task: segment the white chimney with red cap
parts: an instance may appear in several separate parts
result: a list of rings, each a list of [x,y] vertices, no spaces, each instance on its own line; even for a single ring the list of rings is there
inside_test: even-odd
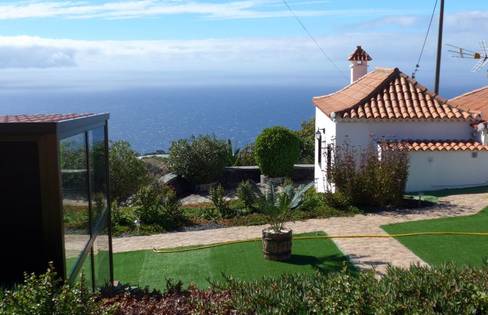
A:
[[[368,73],[368,61],[371,61],[372,59],[368,53],[364,50],[363,50],[361,46],[357,46],[356,50],[350,55],[348,59],[351,63],[350,67],[351,79],[351,84],[363,76]]]

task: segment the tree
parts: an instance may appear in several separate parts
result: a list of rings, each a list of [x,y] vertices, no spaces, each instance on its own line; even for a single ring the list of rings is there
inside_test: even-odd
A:
[[[315,138],[315,118],[310,119],[302,122],[301,129],[296,131],[297,136],[299,137],[302,142],[300,157],[300,162],[310,164],[314,163]]]
[[[131,196],[137,192],[141,187],[149,182],[148,172],[143,161],[137,158],[135,151],[133,151],[129,143],[125,141],[117,141],[112,143],[111,143],[109,155],[110,179],[110,189],[112,200],[120,202],[124,202]]]
[[[223,172],[225,167],[229,161],[229,144],[224,140],[215,139],[215,136],[203,135],[196,137],[192,137],[188,139],[181,139],[173,142],[170,148],[168,161],[171,171],[183,177],[194,184],[205,184],[210,183],[219,179]]]
[[[258,165],[263,174],[272,177],[282,177],[290,175],[292,173],[294,164],[298,161],[300,155],[301,141],[295,133],[285,127],[275,126],[277,127],[267,128],[257,137],[254,154]]]

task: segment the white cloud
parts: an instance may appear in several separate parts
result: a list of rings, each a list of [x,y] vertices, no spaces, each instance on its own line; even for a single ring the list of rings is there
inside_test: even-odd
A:
[[[56,17],[82,19],[96,18],[103,19],[121,19],[180,14],[195,14],[211,19],[239,19],[287,17],[292,16],[283,4],[282,0],[240,0],[216,2],[209,2],[190,0],[142,0],[110,1],[94,4],[84,1],[66,0],[68,1],[32,1],[17,3],[9,3],[0,5],[0,20],[32,18],[41,18]],[[304,0],[292,2],[292,6],[296,8],[295,13],[300,16],[335,16],[378,15],[391,13],[392,10],[377,9],[361,10],[329,10],[325,5],[327,1],[319,0],[311,1]],[[305,9],[311,5],[315,6],[324,4],[322,9]]]

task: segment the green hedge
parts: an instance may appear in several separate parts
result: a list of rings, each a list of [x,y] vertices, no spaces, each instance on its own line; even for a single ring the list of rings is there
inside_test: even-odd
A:
[[[282,177],[290,175],[292,173],[294,164],[297,162],[300,156],[301,148],[301,142],[297,135],[287,128],[277,126],[275,127],[267,128],[257,137],[254,152],[256,161],[260,169],[263,174],[272,177]]]
[[[209,290],[199,290],[193,287],[183,290],[181,283],[168,281],[167,290],[163,293],[155,291],[134,289],[130,287],[118,287],[114,289],[106,289],[95,295],[90,294],[82,284],[74,287],[64,286],[57,280],[52,272],[39,277],[30,276],[23,285],[12,291],[0,291],[0,314],[104,314],[113,312],[119,314],[329,314],[488,314],[488,266],[477,268],[473,267],[457,268],[451,264],[434,268],[413,266],[408,270],[390,268],[382,278],[377,280],[372,272],[343,271],[334,273],[294,274],[248,282],[229,279],[221,283],[213,283]]]

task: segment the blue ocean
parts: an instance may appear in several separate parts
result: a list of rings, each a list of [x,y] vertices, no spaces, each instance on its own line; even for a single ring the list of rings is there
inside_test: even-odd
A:
[[[108,112],[112,115],[109,123],[110,139],[115,140],[128,140],[134,149],[141,153],[147,153],[168,149],[174,140],[200,134],[215,134],[218,138],[230,139],[235,147],[241,147],[253,141],[263,128],[278,125],[296,129],[300,127],[301,122],[314,116],[313,96],[328,94],[334,91],[338,87],[305,86],[225,86],[221,87],[213,86],[181,87],[166,87],[130,88],[105,90],[64,88],[20,89],[0,90],[0,114],[92,112]]]

